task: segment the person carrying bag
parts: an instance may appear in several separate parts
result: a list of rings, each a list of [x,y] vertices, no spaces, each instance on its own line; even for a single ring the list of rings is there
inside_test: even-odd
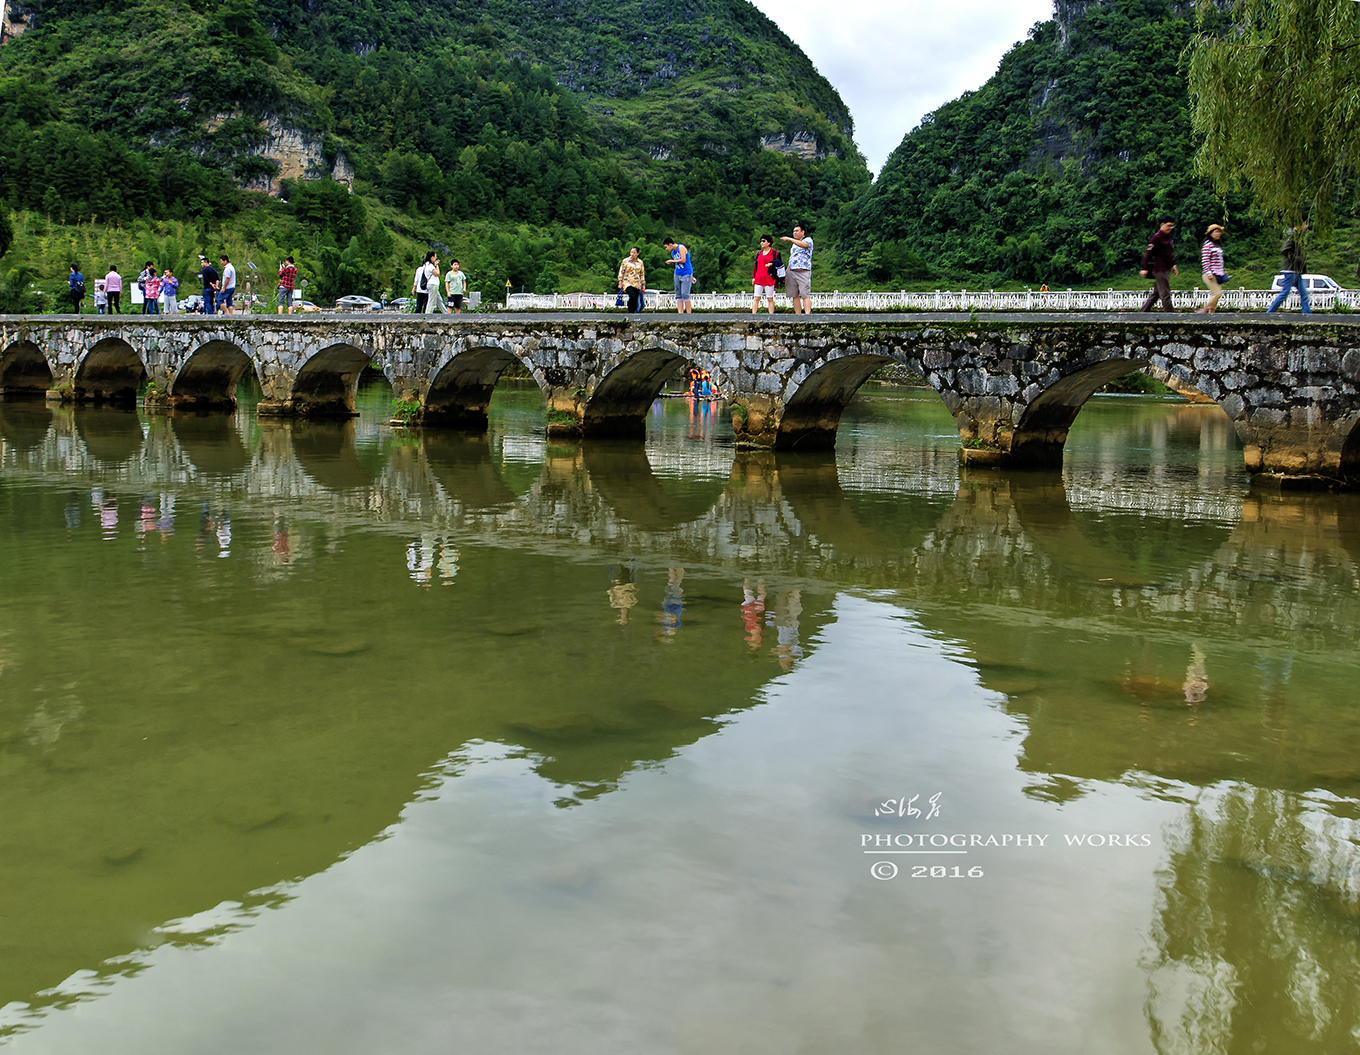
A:
[[[774,298],[776,285],[778,281],[778,270],[783,266],[780,255],[773,245],[773,236],[768,234],[760,237],[760,247],[755,260],[752,277],[754,296],[752,314],[758,314],[761,298],[767,299],[769,314],[775,314]]]

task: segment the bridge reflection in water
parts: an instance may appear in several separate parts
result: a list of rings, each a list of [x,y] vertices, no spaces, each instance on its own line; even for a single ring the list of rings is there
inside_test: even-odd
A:
[[[0,659],[45,655],[71,687],[0,702],[1,816],[0,884],[31,911],[3,924],[20,957],[0,960],[0,1002],[62,1003],[62,994],[34,995],[129,951],[134,931],[320,871],[391,826],[435,760],[464,743],[489,740],[519,745],[568,805],[615,789],[621,777],[707,735],[732,707],[749,707],[798,656],[814,651],[840,592],[873,590],[950,646],[1023,731],[1016,758],[1034,800],[1071,803],[1110,783],[1185,805],[1154,907],[1147,1013],[1158,1050],[1181,1051],[1177,1036],[1233,1038],[1234,1009],[1251,1004],[1254,1023],[1277,1022],[1273,1044],[1310,1036],[1327,1052],[1358,1028],[1356,820],[1360,816],[1359,715],[1338,703],[1354,680],[1354,629],[1360,625],[1360,506],[1352,497],[1248,494],[1204,462],[1190,469],[1165,457],[1168,439],[1227,445],[1227,427],[1196,407],[1172,411],[1152,426],[1144,464],[1113,478],[1100,450],[1062,477],[959,472],[952,450],[920,448],[913,459],[737,453],[726,447],[575,445],[437,434],[380,445],[362,423],[258,425],[248,418],[156,418],[0,404],[0,469],[13,515],[59,523],[112,513],[145,537],[140,567],[106,570],[95,597],[78,592],[78,566],[19,550],[3,580],[8,603],[53,595],[48,614],[0,638]],[[258,585],[287,577],[290,592],[231,599],[215,560],[224,551],[250,562]],[[708,690],[680,691],[699,661]],[[622,640],[616,622],[629,619],[650,633]],[[886,474],[910,475],[911,488],[874,486]],[[120,671],[107,658],[122,647],[133,661]],[[152,589],[139,576],[150,561],[159,570]]]

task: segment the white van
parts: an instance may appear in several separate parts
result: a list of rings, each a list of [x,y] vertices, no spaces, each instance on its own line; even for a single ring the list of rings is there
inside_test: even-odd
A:
[[[1315,293],[1330,293],[1339,292],[1343,290],[1336,282],[1326,275],[1314,274],[1304,274],[1304,280],[1305,286],[1311,295]],[[1278,273],[1273,278],[1271,292],[1277,292],[1282,288],[1284,280],[1284,273]]]

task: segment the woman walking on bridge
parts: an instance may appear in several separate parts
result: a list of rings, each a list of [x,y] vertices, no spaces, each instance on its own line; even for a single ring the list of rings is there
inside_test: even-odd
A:
[[[1198,309],[1196,313],[1214,313],[1223,291],[1222,286],[1231,278],[1226,273],[1224,252],[1221,243],[1225,228],[1219,224],[1213,224],[1208,227],[1201,249],[1201,260],[1203,272],[1203,279],[1211,295],[1205,305]]]

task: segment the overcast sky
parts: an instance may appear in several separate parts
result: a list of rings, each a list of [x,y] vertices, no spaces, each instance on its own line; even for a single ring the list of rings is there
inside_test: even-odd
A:
[[[995,71],[1001,56],[1037,22],[1052,17],[1053,0],[838,0],[752,0],[797,43],[847,102],[855,122],[855,139],[875,174],[908,131],[927,113],[968,90],[980,87]]]

